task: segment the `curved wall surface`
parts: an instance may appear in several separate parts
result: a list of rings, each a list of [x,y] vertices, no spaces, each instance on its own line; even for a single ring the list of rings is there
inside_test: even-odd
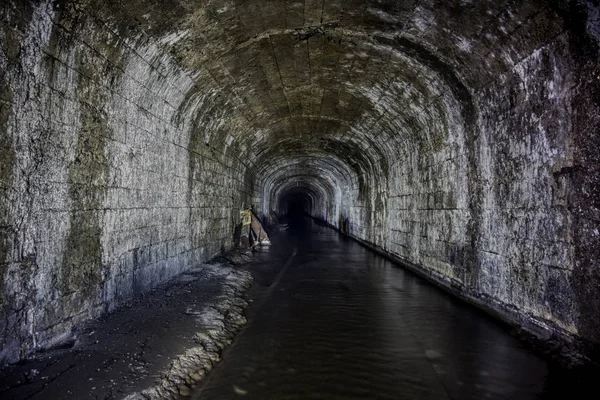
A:
[[[138,0],[131,2],[88,0],[38,1],[5,1],[0,8],[0,233],[0,360],[13,362],[69,339],[74,324],[113,309],[118,303],[232,247],[240,210],[252,204],[263,219],[285,210],[283,198],[303,198],[312,215],[385,252],[457,292],[542,335],[553,334],[574,341],[581,351],[594,355],[600,343],[600,124],[599,9],[592,1],[486,1],[389,0],[261,1]]]

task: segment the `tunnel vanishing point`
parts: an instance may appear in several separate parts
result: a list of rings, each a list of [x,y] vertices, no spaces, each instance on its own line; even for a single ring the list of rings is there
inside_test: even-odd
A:
[[[592,360],[600,359],[600,6],[597,1],[413,0],[114,0],[2,0],[0,12],[0,361],[11,364],[69,340],[74,325],[111,311],[127,299],[237,245],[241,211],[251,205],[266,225],[291,204],[300,205],[307,213],[392,258],[462,298],[543,339],[555,338]]]

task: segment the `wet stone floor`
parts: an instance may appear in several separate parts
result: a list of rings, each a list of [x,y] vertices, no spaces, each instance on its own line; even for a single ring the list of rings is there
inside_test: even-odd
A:
[[[196,399],[298,399],[538,399],[591,398],[570,378],[570,374],[533,353],[524,343],[511,335],[508,327],[443,292],[429,283],[330,229],[302,220],[300,224],[291,225],[290,232],[274,237],[274,247],[260,249],[253,264],[255,279],[254,302],[248,311],[248,323],[237,336],[233,344],[224,351],[223,358],[192,397]],[[293,253],[282,268],[284,255]]]

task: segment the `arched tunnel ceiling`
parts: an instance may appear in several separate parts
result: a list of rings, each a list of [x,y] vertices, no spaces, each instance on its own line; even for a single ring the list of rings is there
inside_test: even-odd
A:
[[[157,36],[165,49],[188,70],[197,83],[188,95],[188,106],[197,108],[196,134],[217,149],[241,154],[251,168],[266,166],[266,170],[279,170],[280,164],[301,157],[335,157],[364,180],[385,173],[397,159],[417,148],[430,148],[447,141],[449,136],[462,136],[477,115],[470,95],[496,79],[539,46],[563,31],[563,21],[545,1],[345,0],[305,0],[301,1],[255,0],[212,1],[172,0],[167,4],[149,6],[150,0],[137,0],[139,4],[107,13],[122,16],[152,36]],[[130,10],[148,9],[141,18]],[[317,170],[307,171],[307,175],[317,175]]]
[[[246,150],[257,165],[268,161],[278,152],[311,153],[318,148],[339,153],[349,161],[358,159],[353,153],[367,152],[396,154],[401,140],[389,141],[385,133],[410,141],[426,141],[433,120],[444,120],[449,105],[445,93],[453,97],[457,79],[447,81],[447,75],[454,77],[453,73],[442,70],[442,62],[432,62],[429,50],[408,39],[398,40],[399,22],[390,20],[391,16],[399,20],[402,10],[395,3],[374,5],[363,1],[342,5],[325,2],[320,10],[313,9],[315,5],[302,2],[285,7],[286,2],[253,2],[228,3],[211,10],[211,4],[195,13],[183,24],[182,39],[173,45],[173,50],[190,70],[207,70],[211,78],[217,80],[235,104],[235,114],[230,123],[243,125],[227,125],[222,128],[236,132],[240,147]],[[414,4],[407,4],[413,13],[407,13],[404,18],[418,14]],[[274,19],[267,10],[276,10]],[[307,15],[317,10],[319,17]],[[298,19],[298,4],[303,6]]]
[[[143,290],[239,242],[239,210],[252,205],[261,219],[278,221],[270,213],[288,195],[308,196],[316,218],[420,268],[429,276],[502,312],[511,309],[517,319],[537,328],[556,324],[556,331],[600,342],[600,302],[588,296],[598,288],[600,147],[597,132],[600,125],[598,53],[600,12],[595,0],[13,0],[0,7],[5,46],[0,46],[0,84],[4,89],[0,126],[4,146],[0,155],[0,226],[7,234],[1,249],[6,281],[2,288],[9,332],[10,354],[15,360],[55,340],[59,325],[67,329],[89,311],[108,309],[139,290],[127,282],[139,282]]]
[[[290,154],[274,158],[269,165],[277,165],[269,170],[264,164],[259,170],[262,175],[263,189],[266,196],[263,213],[267,214],[269,207],[275,207],[282,196],[291,191],[303,191],[311,194],[314,201],[331,202],[341,198],[342,193],[350,190],[358,181],[358,175],[341,160],[331,155],[324,153],[319,154],[300,156]]]

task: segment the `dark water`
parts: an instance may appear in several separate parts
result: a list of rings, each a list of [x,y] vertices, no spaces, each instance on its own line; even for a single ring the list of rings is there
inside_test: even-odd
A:
[[[331,230],[306,222],[275,241],[276,247],[257,255],[256,274],[259,281],[273,272],[273,278],[257,298],[247,326],[240,333],[194,398],[201,399],[513,399],[561,398],[557,390],[562,388],[558,380],[552,382],[549,364],[525,348],[520,341],[509,335],[505,326],[442,292],[428,283]],[[294,247],[297,255],[280,270]],[[275,273],[267,268],[278,268]]]

